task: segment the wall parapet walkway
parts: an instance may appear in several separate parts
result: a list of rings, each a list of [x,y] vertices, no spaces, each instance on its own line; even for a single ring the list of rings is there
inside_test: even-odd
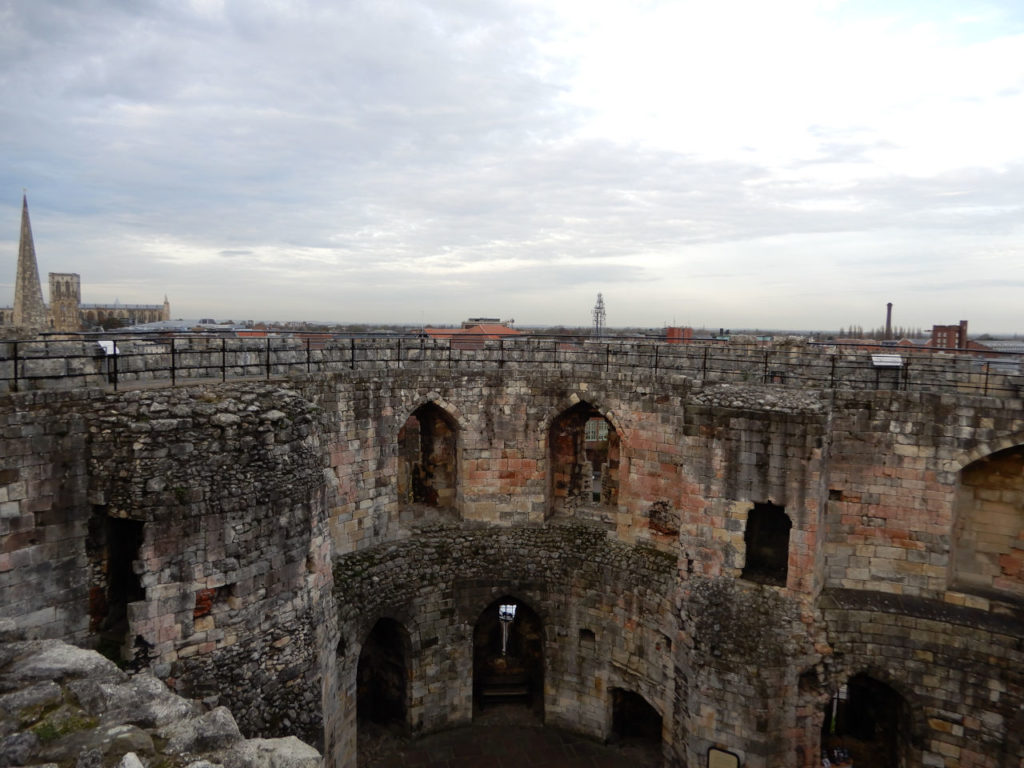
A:
[[[0,341],[0,392],[97,386],[108,387],[166,386],[189,380],[225,380],[352,371],[443,368],[465,371],[531,370],[539,366],[561,368],[583,374],[627,370],[660,374],[680,374],[708,382],[757,383],[813,389],[874,389],[912,391],[955,392],[1017,398],[1024,392],[1019,356],[932,350],[810,343],[743,343],[706,340],[680,344],[655,339],[567,340],[558,337],[530,336],[483,342],[478,349],[465,349],[449,341],[416,337],[315,339],[296,337],[240,338],[180,333],[172,337],[109,335],[86,338]]]

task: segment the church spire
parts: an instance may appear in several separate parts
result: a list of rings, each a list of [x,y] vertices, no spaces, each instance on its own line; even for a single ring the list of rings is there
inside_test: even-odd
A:
[[[23,203],[13,311],[12,324],[23,329],[39,331],[48,328],[47,312],[43,299],[27,204],[27,195],[23,194]]]

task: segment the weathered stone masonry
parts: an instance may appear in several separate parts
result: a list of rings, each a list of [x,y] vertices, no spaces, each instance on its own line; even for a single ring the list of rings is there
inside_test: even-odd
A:
[[[319,651],[334,604],[329,599],[329,568],[319,428],[315,409],[293,391],[265,386],[225,390],[181,389],[107,396],[85,393],[39,393],[18,398],[16,409],[4,411],[5,495],[3,571],[5,611],[32,635],[64,637],[80,643],[113,642],[121,655],[139,654],[179,692],[211,702],[229,702],[241,722],[254,733],[296,733],[316,742],[321,732]],[[128,622],[111,622],[110,575],[128,565],[145,597],[119,606]],[[133,522],[142,535],[127,564],[115,562],[113,536],[124,521]]]
[[[126,649],[185,694],[230,706],[248,735],[297,733],[323,746],[333,765],[354,765],[357,664],[362,646],[378,619],[392,619],[408,635],[407,725],[416,732],[467,722],[473,717],[473,627],[489,604],[506,595],[532,607],[543,626],[545,721],[605,738],[611,733],[611,689],[637,692],[661,715],[665,765],[704,766],[711,746],[731,750],[748,766],[816,765],[825,708],[841,685],[861,672],[890,687],[906,702],[907,720],[899,724],[899,758],[907,766],[1018,766],[1024,698],[1020,550],[1024,410],[1019,400],[895,391],[824,391],[754,385],[710,385],[675,373],[582,371],[541,366],[531,370],[356,370],[273,383],[228,384],[110,394],[89,390],[8,395],[0,412],[4,455],[0,491],[0,607],[32,634],[95,644],[110,628],[118,595],[132,595],[108,553],[132,548],[131,533],[106,519],[140,522],[142,539],[131,559],[145,597],[127,601]],[[562,414],[581,407],[607,421],[618,442],[616,459],[593,469],[617,491],[567,508],[554,503],[555,430],[566,428]],[[399,495],[398,473],[416,447],[398,437],[412,414],[427,405],[453,435],[439,442],[429,462],[452,473],[456,487],[441,506]],[[779,582],[745,568],[755,556],[779,567],[777,544],[745,538],[752,514],[781,509],[790,523]]]

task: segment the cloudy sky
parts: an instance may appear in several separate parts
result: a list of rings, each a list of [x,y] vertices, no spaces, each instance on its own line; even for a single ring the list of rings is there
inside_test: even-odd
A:
[[[482,315],[515,318],[519,324],[588,324],[597,293],[603,292],[610,326],[667,324],[795,329],[880,325],[891,300],[896,324],[923,327],[969,319],[972,331],[1024,331],[1024,5],[1018,0],[612,0],[0,0],[0,254],[0,305],[12,302],[22,188],[27,189],[40,270],[80,272],[85,302],[159,303],[168,294],[175,317],[445,323]]]

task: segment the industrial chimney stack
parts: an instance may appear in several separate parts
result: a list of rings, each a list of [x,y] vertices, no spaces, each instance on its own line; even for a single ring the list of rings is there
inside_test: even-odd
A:
[[[887,308],[884,340],[892,340],[892,327],[891,323],[892,317],[892,302],[887,302]]]

